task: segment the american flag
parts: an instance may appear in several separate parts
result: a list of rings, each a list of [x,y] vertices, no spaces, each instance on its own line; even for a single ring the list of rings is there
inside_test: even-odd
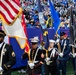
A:
[[[14,22],[14,21],[18,16],[21,12],[21,10],[20,5],[18,0],[0,0],[0,17],[2,20],[3,21],[7,24],[10,24]]]

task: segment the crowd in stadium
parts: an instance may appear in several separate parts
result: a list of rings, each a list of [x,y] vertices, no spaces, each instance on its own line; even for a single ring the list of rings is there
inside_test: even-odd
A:
[[[39,19],[38,14],[38,7],[37,2],[32,3],[34,2],[32,2],[23,0],[22,2],[21,0],[21,4],[24,12],[25,18],[26,23],[27,27],[40,27]],[[70,16],[68,11],[71,5],[72,5],[72,6],[75,11],[76,6],[74,2],[65,2],[67,1],[61,2],[55,1],[54,4],[56,10],[60,18],[61,24],[60,22],[61,28],[69,28],[70,22]],[[45,28],[53,27],[53,20],[51,16],[50,10],[47,0],[43,0],[41,1],[42,9],[44,16]],[[50,21],[48,25],[48,20],[50,17]]]

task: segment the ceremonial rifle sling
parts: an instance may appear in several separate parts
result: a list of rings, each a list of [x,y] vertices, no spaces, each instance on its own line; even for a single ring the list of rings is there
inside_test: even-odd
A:
[[[0,60],[0,67],[2,67],[2,62],[4,51],[5,45],[7,44],[4,44],[2,48]],[[3,72],[0,73],[1,75],[2,73]]]
[[[35,62],[37,54],[40,48],[38,48],[35,55],[34,60]]]
[[[66,39],[64,45],[62,52],[63,54],[66,44]]]

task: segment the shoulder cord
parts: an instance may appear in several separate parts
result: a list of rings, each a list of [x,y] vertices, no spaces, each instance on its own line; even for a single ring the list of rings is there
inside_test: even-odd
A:
[[[0,64],[0,68],[2,66],[2,62],[3,56],[3,52],[6,44],[4,44],[1,52]]]
[[[52,57],[52,53],[51,51],[50,58]],[[56,49],[54,47],[52,51]],[[55,52],[56,52],[56,51],[55,50]]]
[[[62,52],[63,53],[66,45],[66,41],[65,39],[64,46]]]
[[[41,47],[39,47],[36,52],[34,59],[35,62],[36,58],[38,52],[40,48]]]

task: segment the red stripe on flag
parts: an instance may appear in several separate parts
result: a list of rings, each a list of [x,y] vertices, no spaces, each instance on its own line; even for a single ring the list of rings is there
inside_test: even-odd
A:
[[[13,0],[13,2],[15,2],[19,7],[20,5],[20,1],[18,0]]]
[[[23,13],[22,15],[22,24],[26,37],[28,37],[27,34],[26,25]],[[27,38],[26,43],[25,52],[29,52],[30,48],[29,43]]]
[[[11,22],[7,20],[5,13],[4,15],[0,10],[0,13],[8,24],[12,23]]]
[[[1,2],[0,3],[0,4],[5,10],[7,12],[11,19],[14,19],[15,18],[5,5]]]
[[[23,13],[22,16],[22,24],[24,31],[26,34],[27,37],[26,25]]]
[[[15,8],[14,7],[8,0],[6,0],[6,2],[13,10],[17,15],[19,11]]]

